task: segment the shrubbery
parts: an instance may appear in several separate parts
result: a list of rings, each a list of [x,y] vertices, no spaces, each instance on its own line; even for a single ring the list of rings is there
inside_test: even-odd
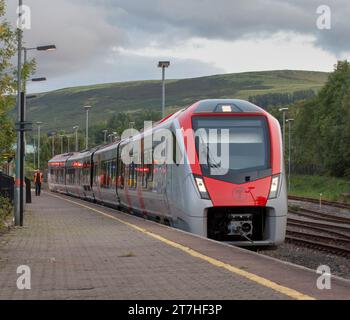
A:
[[[12,215],[13,207],[12,203],[11,203],[10,199],[6,198],[0,196],[0,229],[4,227],[8,226],[8,221],[11,215]]]

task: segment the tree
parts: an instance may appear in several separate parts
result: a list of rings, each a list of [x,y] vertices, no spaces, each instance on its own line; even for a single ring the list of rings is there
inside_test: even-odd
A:
[[[346,176],[350,177],[350,131],[349,127],[350,119],[350,63],[347,61],[339,61],[335,67],[334,71],[329,77],[325,85],[314,99],[299,104],[295,109],[294,118],[296,119],[294,127],[294,145],[297,147],[293,153],[293,162],[297,165],[296,169],[301,173],[310,173],[327,174],[340,177]]]
[[[11,58],[16,52],[16,36],[15,32],[11,30],[9,23],[4,19],[5,9],[5,4],[4,0],[0,0],[0,157],[3,157],[4,155],[13,153],[13,145],[15,137],[15,134],[13,121],[9,115],[11,110],[15,104],[15,99],[14,94],[16,85],[13,66],[11,64]]]

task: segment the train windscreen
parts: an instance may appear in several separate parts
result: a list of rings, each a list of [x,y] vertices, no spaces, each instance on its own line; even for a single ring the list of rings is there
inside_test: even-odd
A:
[[[202,170],[202,174],[216,179],[238,183],[242,183],[252,181],[267,176],[271,174],[270,163],[270,146],[267,122],[265,117],[217,116],[215,117],[200,116],[191,118],[195,135],[196,149],[197,154]]]

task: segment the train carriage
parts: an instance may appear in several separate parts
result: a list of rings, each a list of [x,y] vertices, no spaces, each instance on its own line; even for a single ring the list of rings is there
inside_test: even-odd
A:
[[[91,181],[92,175],[92,156],[95,150],[95,149],[83,152],[74,154],[67,159],[66,164],[66,185],[68,194],[74,196],[87,200],[95,201],[95,198],[92,189]]]
[[[117,198],[116,187],[116,180],[117,170],[116,166],[117,160],[117,150],[119,144],[115,143],[110,145],[104,146],[100,148],[94,152],[92,157],[93,161],[92,174],[92,183],[91,183],[94,196],[97,202],[106,204],[114,207],[118,207],[119,203]]]
[[[74,154],[70,153],[66,153],[66,154],[57,155],[48,162],[48,181],[49,189],[52,191],[63,193],[67,193],[66,178],[66,161]]]

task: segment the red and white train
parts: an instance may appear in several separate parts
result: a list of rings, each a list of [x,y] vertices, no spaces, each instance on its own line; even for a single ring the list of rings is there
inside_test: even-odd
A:
[[[125,210],[199,235],[244,246],[274,246],[283,242],[285,237],[287,213],[287,197],[280,125],[277,120],[264,110],[249,102],[235,99],[220,99],[216,100],[202,100],[162,120],[151,128],[131,137],[112,144],[81,152],[58,155],[49,161],[49,186],[51,190]],[[204,143],[208,145],[212,143],[209,137],[205,142],[194,133],[199,129],[210,137],[210,130],[226,130],[229,134],[224,144],[229,153],[229,160],[222,174],[212,173],[217,166],[207,147],[206,152],[207,162],[199,161]],[[155,150],[160,143],[151,139],[164,129],[172,133],[173,140],[171,144],[166,143],[163,153],[172,152],[173,162],[157,161],[154,157]],[[132,159],[138,159],[127,164],[122,159],[124,147]],[[132,145],[139,145],[138,151],[133,151]],[[146,143],[150,138],[153,143]]]

